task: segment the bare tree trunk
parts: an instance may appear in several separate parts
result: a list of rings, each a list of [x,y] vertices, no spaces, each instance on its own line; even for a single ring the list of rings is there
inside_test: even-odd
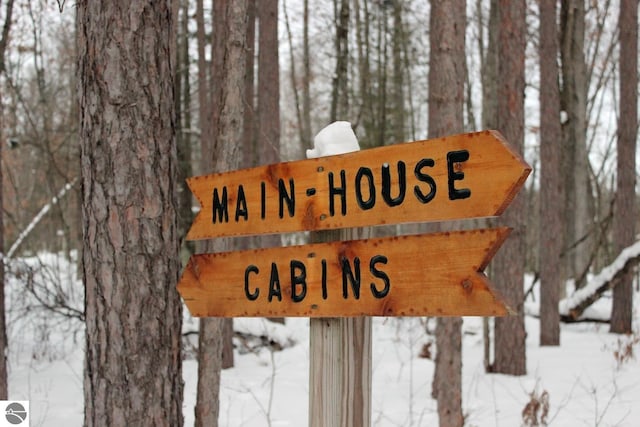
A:
[[[175,115],[173,85],[175,53],[174,12],[171,2],[153,4],[137,0],[97,2],[83,0],[77,3],[78,68],[80,79],[80,112],[82,155],[84,252],[83,256],[86,297],[86,363],[84,379],[85,426],[147,425],[181,426],[183,421],[182,411],[181,332],[182,305],[175,287],[179,271],[177,224]]]
[[[392,96],[393,102],[391,133],[394,143],[405,141],[405,113],[404,90],[404,74],[403,45],[407,44],[402,17],[403,2],[397,1],[393,3],[393,23],[392,44],[393,48],[392,53],[393,75],[393,91]]]
[[[178,234],[185,252],[185,259],[194,252],[196,246],[192,243],[184,240],[193,218],[192,207],[192,197],[185,180],[193,174],[191,156],[191,103],[189,65],[189,44],[188,23],[189,19],[188,0],[182,0],[182,10],[180,24],[180,32],[178,49],[178,56],[175,80],[175,86],[177,126],[178,180],[179,208],[178,212],[179,224]]]
[[[465,57],[466,0],[443,2],[432,0],[431,7],[429,40],[430,44],[429,83],[429,138],[435,138],[462,132],[464,127],[463,109],[464,104]],[[437,352],[432,394],[438,401],[439,426],[462,426],[464,422],[462,411],[462,360],[461,356],[462,338],[461,334],[462,318],[438,318],[436,333]]]
[[[377,65],[377,96],[374,113],[376,118],[375,121],[375,137],[373,141],[374,146],[383,146],[387,142],[386,138],[387,130],[387,72],[388,63],[387,44],[387,35],[388,29],[386,8],[382,5],[378,7],[379,13],[377,29]]]
[[[8,346],[6,328],[5,287],[5,272],[4,217],[4,196],[3,185],[4,181],[2,164],[4,140],[3,129],[4,131],[4,108],[2,100],[0,98],[0,351],[2,352],[0,356],[0,400],[8,400],[7,363],[6,357],[8,350]],[[0,75],[4,72],[0,69]],[[0,56],[4,53],[0,51]]]
[[[243,134],[244,100],[244,80],[246,61],[247,0],[242,0],[215,2],[217,12],[224,15],[217,18],[223,20],[226,33],[223,52],[218,63],[222,68],[218,72],[221,79],[215,83],[219,86],[218,98],[215,103],[219,111],[213,115],[217,121],[214,125],[216,131],[213,150],[213,172],[222,172],[237,169],[240,164],[240,144]],[[222,335],[224,322],[220,319],[211,318],[201,320],[200,331],[200,342],[198,350],[199,370],[196,410],[196,426],[218,426],[220,372],[222,361]],[[232,242],[228,239],[216,239],[207,249],[218,252],[233,250]]]
[[[561,173],[561,143],[560,104],[558,80],[558,52],[557,9],[555,0],[539,0],[540,20],[540,45],[539,49],[540,65],[540,159],[541,165],[540,188],[540,216],[543,227],[539,227],[540,299],[540,345],[560,345],[559,313],[558,306],[560,295],[560,287],[564,285],[561,274],[560,263],[563,241],[563,209],[564,203]]]
[[[303,148],[311,147],[311,137],[312,133],[311,124],[311,101],[310,88],[311,74],[310,63],[309,40],[309,0],[303,0],[303,65],[302,88],[302,95],[303,137]]]
[[[482,110],[481,121],[483,129],[497,129],[497,93],[498,71],[498,33],[499,25],[497,0],[490,0],[490,5],[488,23],[488,39],[486,51],[481,37],[479,41],[481,53],[484,49],[484,54],[481,54],[482,104]],[[484,366],[486,372],[491,372],[493,369],[491,361],[491,348],[492,340],[490,334],[490,319],[485,317],[483,320],[483,338],[484,342],[483,351]],[[476,6],[479,16],[482,16],[481,12],[482,6],[481,1],[478,0]],[[488,273],[491,277],[492,266],[490,264]],[[484,28],[480,26],[479,34],[483,34]],[[480,223],[485,220],[479,220]]]
[[[586,142],[587,122],[587,89],[586,66],[584,50],[585,12],[584,0],[561,0],[561,47],[562,70],[561,107],[567,116],[563,124],[563,140],[562,169],[565,173],[566,193],[565,217],[566,247],[574,248],[567,254],[568,274],[576,279],[585,277],[584,273],[589,268],[591,255],[593,248],[593,237],[589,234],[592,222],[592,199],[589,176],[588,157]],[[576,283],[579,288],[584,283]]]
[[[216,150],[217,139],[219,135],[220,115],[224,107],[225,93],[225,74],[226,56],[228,47],[227,43],[230,37],[230,32],[234,30],[228,20],[227,12],[229,7],[233,7],[233,0],[213,1],[212,18],[213,28],[212,33],[210,87],[211,107],[210,106],[211,120],[212,150],[209,164],[206,173],[211,171],[218,159],[219,154]],[[220,330],[222,337],[222,355],[221,368],[226,369],[233,366],[233,318],[214,320],[222,323]],[[208,325],[214,322],[205,319],[204,323]],[[242,139],[236,139],[236,144]],[[207,352],[206,348],[201,351]],[[246,10],[246,5],[242,7]],[[205,336],[210,334],[205,332]]]
[[[365,134],[365,138],[360,138],[360,143],[361,147],[370,147],[374,146],[374,140],[378,140],[374,136],[377,127],[374,114],[375,108],[372,92],[371,85],[370,46],[370,16],[368,8],[368,0],[354,0],[353,5],[355,20],[355,30],[357,53],[358,83],[359,101],[358,123],[361,119]]]
[[[278,24],[278,0],[262,0],[258,9],[259,31],[258,76],[258,138],[260,142],[259,151],[260,155],[259,164],[272,164],[280,162],[280,102]],[[281,239],[278,234],[259,236],[260,247],[272,247],[281,245]],[[284,318],[270,318],[269,320],[284,324]]]
[[[245,85],[245,109],[243,137],[242,164],[242,168],[249,168],[257,165],[257,150],[255,110],[255,86],[254,82],[255,74],[254,70],[255,62],[255,34],[256,12],[256,0],[248,0],[247,19],[247,35]],[[250,239],[243,239],[247,244]]]
[[[302,149],[308,145],[305,133],[305,123],[303,123],[303,115],[298,88],[298,80],[296,72],[296,63],[293,42],[293,37],[291,29],[286,0],[283,0],[283,11],[289,51],[289,59],[291,88],[292,88],[295,107],[299,139],[300,149]]]
[[[497,100],[498,68],[498,33],[500,24],[498,14],[498,0],[490,0],[490,7],[488,29],[488,46],[482,61],[482,69],[481,67],[483,90],[482,115],[482,125],[483,129],[493,129],[497,128]]]
[[[502,223],[513,228],[512,233],[493,260],[493,280],[516,313],[512,316],[495,319],[495,349],[494,372],[516,375],[526,375],[526,360],[523,281],[525,258],[525,204],[524,193],[517,196],[501,218]],[[526,4],[524,0],[511,1],[498,0],[500,23],[498,41],[498,91],[497,110],[498,128],[517,151],[522,154],[524,143],[524,83],[525,21]]]
[[[330,116],[330,123],[339,119],[344,120],[347,116],[349,107],[348,84],[348,60],[349,56],[348,41],[350,11],[349,0],[340,0],[340,5],[336,4],[338,0],[334,0],[334,13],[336,24],[336,35],[335,44],[336,60],[335,73],[332,82],[332,92]]]
[[[6,329],[5,286],[5,265],[4,256],[5,252],[4,243],[5,230],[4,225],[4,194],[3,190],[4,178],[2,167],[3,151],[4,140],[3,136],[4,124],[4,116],[3,101],[0,96],[0,353],[0,400],[8,400],[7,362],[6,357],[8,349],[8,343]],[[2,28],[2,34],[0,40],[0,80],[6,72],[5,64],[6,52],[12,19],[13,4],[14,0],[8,0],[5,11],[5,21]]]
[[[206,45],[206,32],[204,20],[204,9],[203,0],[196,0],[196,15],[197,31],[196,29],[198,59],[197,57],[198,71],[198,93],[200,137],[200,174],[205,174],[210,172],[210,164],[212,156],[212,139],[213,131],[210,118],[212,117],[210,73],[206,63],[205,51]]]
[[[619,24],[620,38],[620,114],[618,126],[617,161],[617,188],[615,201],[614,222],[614,242],[616,253],[633,243],[635,239],[635,223],[637,216],[635,183],[636,177],[636,146],[638,123],[638,113],[637,109],[638,95],[638,49],[637,45],[638,31],[638,0],[621,0]],[[610,327],[611,332],[620,333],[632,333],[633,303],[633,271],[626,274],[621,282],[617,284],[613,291],[613,303]]]
[[[270,164],[277,163],[280,159],[280,115],[279,104],[280,98],[278,40],[278,0],[262,0],[258,9],[259,31],[258,76],[258,134],[260,157],[260,164]],[[276,236],[278,241],[280,237]]]
[[[221,365],[221,321],[201,319],[199,323],[198,350],[198,371],[197,400],[195,410],[195,425],[200,427],[206,425],[207,421],[212,425],[217,426],[219,398],[219,381]],[[201,157],[200,166],[200,174],[211,172],[213,159],[213,148],[212,105],[211,86],[209,78],[210,73],[206,63],[205,54],[206,41],[203,0],[197,0],[196,6],[198,64],[198,89]],[[206,245],[201,245],[200,250],[206,250]]]

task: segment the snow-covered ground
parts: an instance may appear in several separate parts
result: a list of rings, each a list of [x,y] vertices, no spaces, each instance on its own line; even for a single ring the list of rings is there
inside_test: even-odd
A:
[[[549,404],[547,422],[553,426],[640,426],[640,344],[637,337],[608,334],[608,325],[599,323],[562,324],[561,347],[542,347],[538,346],[539,322],[535,317],[526,316],[528,375],[521,377],[486,374],[483,367],[482,319],[465,317],[463,359],[463,403],[467,426],[517,426],[522,424],[522,412],[532,395],[540,397],[546,392]],[[10,329],[9,377],[10,399],[30,401],[31,426],[82,426],[83,406],[82,380],[84,335],[77,321],[61,321],[60,317],[32,309],[28,315],[23,310],[30,299],[25,297],[23,275],[21,280],[11,279],[8,288]],[[255,353],[235,352],[235,367],[222,373],[220,426],[302,426],[307,424],[308,390],[308,318],[291,318],[284,326],[274,325],[262,319],[236,319],[236,330],[246,333],[266,333],[286,347],[283,351],[270,352],[266,347]],[[418,357],[424,344],[434,340],[424,330],[434,328],[433,318],[428,325],[422,318],[375,318],[373,330],[373,376],[372,419],[375,426],[437,426],[436,402],[429,397],[434,361]],[[193,425],[197,367],[194,359],[186,359],[183,366],[185,385],[184,413],[186,426]],[[49,265],[56,265],[60,273],[46,276],[71,279],[68,286],[82,295],[81,285],[75,279],[75,270],[61,258],[41,257]],[[636,357],[620,361],[615,354],[622,354],[630,346]],[[597,311],[606,311],[611,301],[606,297],[598,303]],[[192,330],[198,323],[186,315],[185,330]],[[637,332],[639,326],[637,310],[640,300],[636,294],[634,326]],[[528,301],[528,311],[535,312],[535,301]]]

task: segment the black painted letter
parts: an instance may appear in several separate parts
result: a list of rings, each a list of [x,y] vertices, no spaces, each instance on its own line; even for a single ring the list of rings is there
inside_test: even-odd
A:
[[[404,162],[398,161],[397,165],[398,171],[398,178],[399,194],[396,198],[391,197],[391,185],[390,168],[387,163],[383,164],[382,169],[382,195],[385,202],[391,207],[399,205],[403,202],[406,190],[406,166]]]
[[[245,270],[244,281],[244,285],[245,295],[247,299],[253,301],[257,299],[259,295],[259,288],[256,288],[254,292],[252,293],[249,292],[249,274],[252,273],[259,274],[259,270],[257,266],[253,265],[249,265]]]
[[[372,171],[368,168],[364,167],[360,167],[356,175],[355,182],[356,199],[358,204],[362,210],[366,210],[370,209],[374,207],[376,198],[374,180]],[[362,193],[362,179],[364,175],[367,178],[369,191],[369,195],[367,201],[363,200]]]
[[[384,283],[384,287],[380,292],[376,287],[374,283],[371,283],[370,286],[372,293],[374,297],[379,299],[383,298],[387,296],[390,290],[390,281],[389,277],[385,272],[380,270],[376,268],[376,264],[387,264],[388,260],[387,256],[380,255],[376,255],[371,258],[369,266],[370,271],[375,278],[381,279]]]
[[[282,301],[281,290],[280,282],[279,277],[277,266],[276,264],[272,262],[271,267],[271,274],[270,279],[269,290],[268,301],[271,302],[274,296],[278,298],[279,301]]]
[[[261,219],[265,220],[266,212],[266,186],[265,182],[261,182]]]
[[[321,279],[322,289],[322,297],[324,301],[328,298],[327,287],[327,263],[325,259],[322,259],[321,263],[322,271]]]
[[[436,193],[436,185],[435,181],[431,176],[427,174],[422,172],[423,167],[433,167],[435,164],[434,159],[424,158],[417,163],[415,168],[414,173],[417,179],[422,182],[426,182],[430,187],[430,191],[425,195],[419,187],[418,185],[414,186],[414,193],[419,201],[424,204],[428,203],[435,197]]]
[[[346,257],[341,257],[342,274],[343,296],[344,300],[348,298],[348,289],[347,282],[351,282],[351,286],[355,299],[358,300],[359,299],[360,291],[361,275],[360,266],[360,260],[357,256],[354,259],[355,276],[352,270],[349,261]]]
[[[245,195],[243,185],[239,185],[238,190],[238,195],[236,204],[235,219],[237,223],[240,217],[244,217],[245,221],[249,220],[248,219],[248,215],[247,204]]]
[[[464,180],[464,172],[458,172],[454,171],[454,164],[464,162],[469,159],[469,153],[467,150],[451,151],[447,153],[448,184],[449,196],[449,200],[463,199],[470,198],[471,192],[469,188],[461,189],[455,189],[455,180]]]
[[[278,180],[279,199],[279,217],[282,218],[284,217],[284,201],[286,201],[287,206],[290,217],[293,217],[295,213],[295,204],[294,181],[292,177],[289,180],[290,193],[287,193],[283,180],[281,179]]]
[[[218,188],[214,188],[213,197],[212,211],[212,215],[213,223],[216,223],[216,215],[217,213],[219,223],[224,221],[228,223],[229,219],[228,210],[228,202],[227,189],[224,185],[222,192],[222,199],[218,192]]]
[[[340,173],[341,187],[334,187],[334,176],[333,172],[328,172],[329,184],[329,207],[330,215],[333,216],[335,215],[334,197],[336,195],[340,196],[341,202],[341,212],[343,216],[346,215],[346,182],[345,171],[341,169]]]
[[[306,268],[303,262],[296,260],[291,260],[290,264],[291,284],[291,297],[293,302],[301,302],[305,298],[307,290],[306,277]],[[301,289],[298,294],[296,289],[299,284]],[[295,271],[298,270],[299,274]]]

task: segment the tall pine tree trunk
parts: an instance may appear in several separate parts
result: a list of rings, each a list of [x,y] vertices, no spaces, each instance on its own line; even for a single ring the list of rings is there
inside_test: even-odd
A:
[[[619,19],[620,39],[620,112],[618,127],[617,158],[617,184],[614,217],[614,241],[616,253],[633,243],[635,239],[635,223],[637,219],[636,194],[635,190],[636,168],[636,146],[638,123],[638,112],[637,108],[638,98],[638,49],[637,45],[638,31],[638,0],[622,0]],[[632,333],[633,303],[633,291],[632,287],[633,273],[629,272],[621,282],[614,288],[610,330],[616,333]]]
[[[175,86],[177,126],[178,180],[179,207],[178,214],[179,235],[184,252],[182,258],[186,261],[190,255],[194,253],[195,247],[194,243],[184,239],[193,219],[192,204],[192,195],[186,183],[186,178],[193,175],[191,155],[192,151],[191,142],[191,94],[189,66],[189,31],[188,27],[189,19],[188,0],[182,0],[180,20],[180,25],[178,50],[178,66],[176,67]]]
[[[218,92],[212,91],[219,97],[214,101],[215,135],[213,149],[213,172],[219,173],[240,168],[240,150],[243,133],[244,101],[244,81],[246,58],[247,0],[234,0],[232,1],[216,1],[216,11],[222,14],[226,36],[223,41],[223,54],[220,58],[220,68],[213,76],[219,76],[220,80],[211,82],[219,87]],[[196,426],[218,426],[220,371],[222,364],[223,338],[224,319],[210,318],[201,320],[200,333],[197,401],[196,406]],[[207,246],[209,251],[220,252],[233,250],[233,242],[228,239],[216,239]]]
[[[463,111],[464,103],[465,57],[466,0],[456,0],[447,2],[431,1],[430,29],[429,100],[429,138],[435,138],[462,132],[464,127]],[[464,422],[462,411],[462,359],[461,355],[462,339],[461,332],[462,318],[458,317],[438,318],[436,331],[437,353],[432,395],[437,399],[439,425],[449,427],[462,426]]]
[[[151,3],[138,0],[100,2],[82,0],[78,2],[77,26],[80,90],[81,157],[83,192],[83,259],[86,300],[86,365],[84,379],[85,425],[181,426],[182,422],[181,323],[182,317],[181,302],[175,288],[179,271],[177,224],[175,117],[173,87],[175,59],[174,9],[170,2]]]
[[[512,233],[493,260],[492,279],[516,314],[508,317],[495,319],[495,349],[494,372],[516,375],[526,375],[526,360],[524,314],[524,299],[523,282],[525,259],[525,204],[524,193],[516,197],[501,218],[503,223],[513,228]],[[525,17],[526,5],[524,0],[498,0],[499,23],[498,50],[498,91],[497,110],[498,128],[507,140],[519,153],[523,154],[524,138],[524,70],[525,38]]]
[[[339,120],[346,120],[349,107],[348,84],[348,65],[349,55],[348,40],[350,11],[349,0],[341,0],[338,6],[338,0],[334,0],[334,13],[336,25],[336,32],[335,45],[336,59],[335,70],[332,82],[332,91],[330,115],[330,123]]]
[[[488,38],[486,50],[484,50],[484,45],[480,39],[480,50],[485,52],[481,57],[482,101],[482,112],[481,121],[483,129],[497,129],[497,108],[498,36],[499,23],[498,14],[498,0],[490,0],[487,37]],[[491,352],[491,345],[492,341],[490,332],[491,326],[490,318],[485,317],[483,320],[483,362],[486,372],[492,371]],[[481,16],[482,4],[481,0],[477,0],[476,6],[479,16]],[[488,273],[490,277],[492,268],[490,264]],[[484,29],[480,25],[480,35]],[[486,220],[478,220],[479,225],[482,222]]]
[[[310,61],[309,38],[309,0],[303,0],[303,58],[302,93],[302,98],[303,148],[312,147],[312,143],[311,136],[312,132],[311,125],[311,99],[310,88],[311,76]]]
[[[246,47],[245,84],[244,88],[245,106],[243,126],[242,153],[242,168],[248,168],[253,167],[257,165],[257,148],[256,127],[255,86],[254,82],[255,72],[255,54],[256,0],[248,0],[247,11],[247,32],[246,37],[247,43]],[[248,249],[251,238],[244,238],[243,243]]]
[[[205,174],[209,172],[212,155],[212,134],[213,130],[211,124],[211,89],[209,68],[207,67],[205,51],[206,45],[206,34],[204,18],[204,7],[203,0],[196,0],[196,24],[197,50],[198,54],[197,63],[198,88],[197,86],[199,108],[198,108],[200,131],[200,155],[199,174]]]
[[[5,259],[4,255],[5,251],[4,242],[4,188],[3,190],[4,178],[2,165],[3,151],[3,143],[0,142],[0,351],[2,352],[0,356],[0,400],[8,400],[7,365],[7,360],[6,356],[8,351],[8,345],[6,327],[6,313],[5,290]],[[2,101],[0,99],[0,141],[4,141],[3,137],[4,123],[4,113]]]
[[[540,66],[540,156],[541,168],[540,191],[540,216],[543,227],[539,227],[540,290],[540,345],[560,345],[559,307],[560,287],[564,284],[561,273],[560,260],[563,244],[563,211],[564,203],[561,170],[561,146],[560,103],[558,81],[558,52],[557,9],[555,0],[539,0],[540,20],[540,44],[539,48]]]
[[[586,136],[587,132],[587,91],[588,85],[584,49],[585,27],[585,7],[584,0],[562,0],[561,5],[560,33],[561,69],[562,74],[561,107],[567,118],[562,122],[563,138],[562,169],[565,174],[563,178],[566,184],[565,224],[565,244],[568,249],[566,256],[569,276],[576,279],[578,288],[583,285],[590,262],[594,239],[590,234],[593,221],[593,202],[590,184]]]
[[[8,400],[7,363],[6,357],[8,349],[8,343],[6,330],[5,287],[4,232],[4,194],[3,187],[4,183],[2,167],[3,151],[2,143],[0,142],[0,351],[2,352],[0,356],[0,400]],[[12,20],[13,4],[13,0],[9,0],[6,5],[5,14],[5,21],[2,27],[2,34],[0,40],[0,79],[6,71],[5,64],[6,52]],[[2,100],[0,98],[0,141],[5,141],[2,134],[4,129],[4,114]]]
[[[259,31],[258,74],[258,123],[259,161],[261,165],[278,163],[280,159],[280,95],[278,27],[278,0],[262,0],[258,9]],[[280,235],[273,234],[259,237],[260,247],[273,247],[282,245]],[[269,320],[284,324],[284,318],[271,318]]]
[[[405,35],[405,30],[402,17],[403,3],[396,0],[393,5],[392,59],[393,72],[392,87],[392,101],[393,109],[391,113],[391,135],[393,139],[392,143],[405,142],[405,122],[406,122],[404,90],[405,90],[404,77],[405,68],[403,58],[403,47],[408,41]]]

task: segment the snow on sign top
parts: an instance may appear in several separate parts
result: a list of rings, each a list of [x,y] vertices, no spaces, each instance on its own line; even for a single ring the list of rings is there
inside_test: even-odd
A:
[[[314,148],[306,150],[306,155],[308,159],[348,153],[360,150],[359,144],[351,126],[351,123],[346,121],[337,121],[323,128],[314,138]]]
[[[309,157],[319,157],[191,178],[186,181],[202,207],[186,237],[190,240],[218,237],[321,230],[414,222],[450,220],[500,215],[522,187],[531,169],[517,152],[513,151],[498,132],[488,131],[455,135],[436,139],[399,144],[358,151],[358,144],[349,122],[336,122],[320,132],[315,139],[315,147],[307,152]]]

